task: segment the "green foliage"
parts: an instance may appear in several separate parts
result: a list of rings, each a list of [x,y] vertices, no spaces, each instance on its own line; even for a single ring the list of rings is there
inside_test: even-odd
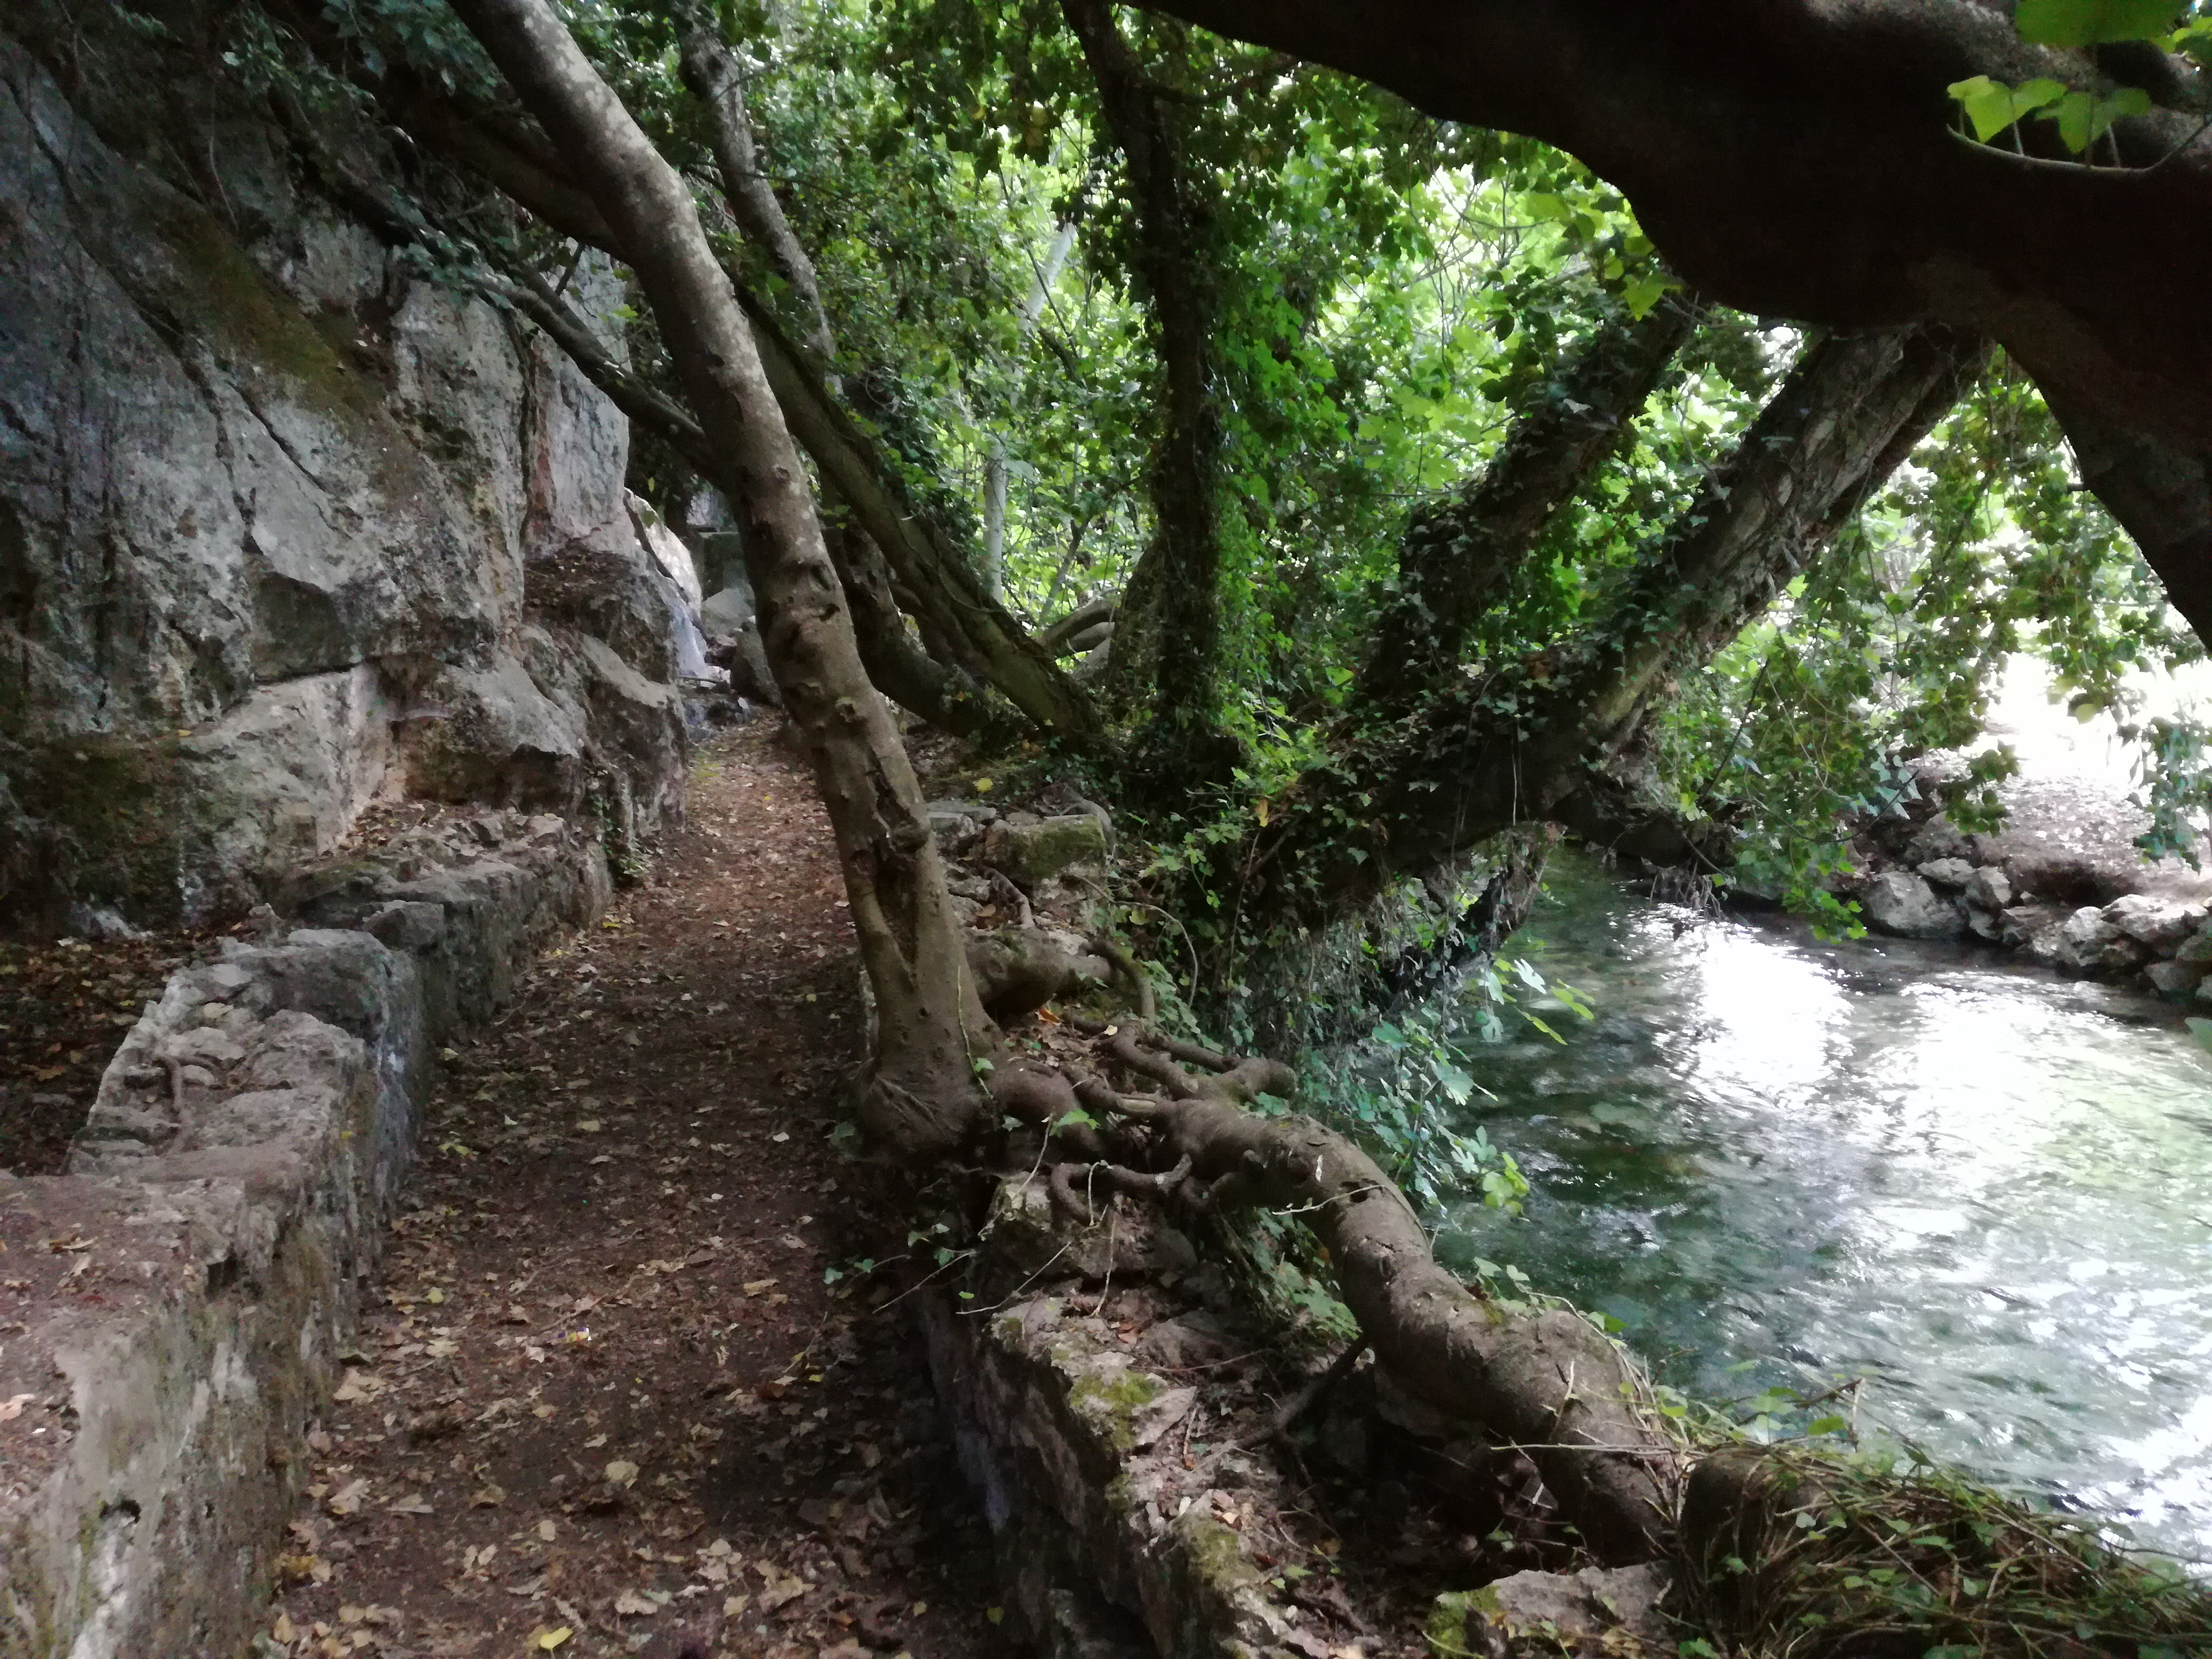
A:
[[[1765,1659],[1829,1659],[1873,1643],[1942,1659],[2026,1659],[2030,1656],[2098,1653],[2169,1659],[2212,1639],[2212,1596],[2177,1563],[2124,1553],[2081,1521],[2043,1512],[1938,1467],[1914,1450],[1808,1445],[1764,1451],[1762,1480],[1773,1507],[1762,1536],[1740,1554],[1704,1563],[1692,1584],[1692,1607],[1737,1639],[1739,1651]]]
[[[1121,12],[1120,24],[1170,112],[1215,320],[1213,372],[1224,435],[1218,726],[1234,734],[1243,761],[1135,827],[1158,850],[1150,880],[1182,915],[1214,1004],[1234,992],[1242,963],[1301,945],[1275,915],[1247,903],[1249,847],[1275,811],[1326,793],[1352,858],[1374,838],[1367,806],[1345,782],[1345,711],[1375,617],[1393,590],[1406,522],[1484,468],[1519,413],[1557,396],[1566,355],[1610,317],[1644,312],[1675,283],[1617,191],[1543,145],[1436,122],[1373,87],[1146,14]],[[887,0],[877,6],[724,4],[770,179],[821,275],[848,403],[941,517],[972,529],[994,456],[1006,463],[1006,596],[1037,621],[1122,585],[1156,529],[1143,484],[1158,433],[1161,381],[1128,190],[1080,51],[1048,1]],[[1989,676],[2010,652],[2041,651],[2083,702],[2124,708],[2121,673],[2185,654],[2140,562],[2083,496],[2055,427],[2023,379],[1995,375],[1762,624],[1686,684],[1657,734],[1660,781],[1686,812],[1723,817],[1743,830],[1744,877],[1845,931],[1839,824],[1909,799],[1908,760],[1974,738]],[[1471,718],[1516,717],[1541,685],[1543,653],[1570,641],[1686,505],[1787,366],[1798,337],[1721,312],[1708,318],[1626,442],[1551,524],[1475,629],[1464,701]],[[791,296],[717,211],[703,115],[680,85],[672,25],[663,9],[598,0],[568,10],[579,39],[670,157],[697,179],[720,251],[777,306]],[[348,0],[333,13],[348,72],[403,68],[466,103],[496,100],[496,80],[472,40],[439,0]],[[433,167],[415,193],[424,234],[402,258],[456,288],[519,262],[559,283],[577,252],[542,229],[490,213]],[[362,93],[250,4],[231,12],[228,65],[248,86],[297,99],[310,118],[362,110]],[[2122,111],[2105,91],[2082,113],[2056,80],[2016,88],[1973,82],[1964,116],[1984,139],[2045,118],[2089,143]],[[694,486],[679,457],[640,434],[633,481],[672,510]],[[2168,733],[2146,798],[2190,811],[2185,745]],[[1075,226],[1075,252],[1024,327],[1023,307],[1060,225]],[[2148,26],[2127,6],[2068,22],[2063,7],[2022,12],[2026,30]],[[667,386],[667,364],[649,319],[628,316],[626,344],[640,375]],[[1984,759],[1953,811],[1986,813],[2001,757]]]
[[[1310,1058],[1304,1069],[1309,1110],[1359,1140],[1420,1209],[1433,1213],[1455,1195],[1480,1195],[1487,1206],[1517,1214],[1528,1188],[1510,1156],[1492,1145],[1480,1125],[1465,1133],[1453,1125],[1483,1091],[1469,1068],[1469,1059],[1443,1038],[1444,1010],[1432,1003],[1375,1026],[1366,1042]],[[1496,974],[1486,966],[1480,974],[1503,1004],[1506,1000]],[[1521,977],[1541,988],[1542,979],[1523,963]]]
[[[2022,38],[2034,43],[2064,47],[2078,47],[2100,43],[2161,38],[2174,27],[2177,19],[2188,9],[2187,0],[2021,0],[2014,13],[2014,24]]]
[[[1919,796],[1909,763],[1929,751],[1967,748],[1978,742],[1995,675],[2018,652],[2045,657],[2077,711],[2127,708],[2130,671],[2177,666],[2202,654],[2197,641],[2175,625],[2161,589],[2118,528],[2078,488],[2063,435],[2025,375],[2005,362],[1990,370],[1826,556],[1793,584],[1767,617],[1721,651],[1707,672],[1686,682],[1657,728],[1659,775],[1686,816],[1721,819],[1739,832],[1735,880],[1847,935],[1857,926],[1832,889],[1849,870],[1848,837],[1857,825],[1911,805]],[[2009,752],[1997,747],[1978,753],[1945,802],[1954,818],[1970,829],[1996,828],[1996,787],[2014,769]],[[2190,810],[2179,773],[2163,787],[2178,811]]]
[[[2208,814],[2212,812],[2212,732],[2193,714],[2152,719],[2145,729],[2123,728],[2139,739],[2136,757],[2136,789],[2130,800],[2149,815],[2151,823],[2135,841],[2147,859],[2180,857],[2193,868],[2200,866],[2199,849]]]
[[[1977,142],[1986,143],[2009,131],[2014,149],[2022,149],[2018,125],[2032,117],[2052,121],[2062,143],[2072,155],[2085,156],[2118,120],[2148,114],[2154,106],[2150,93],[2136,87],[2075,88],[2047,76],[2010,86],[1980,75],[1954,83],[1948,88]],[[2186,0],[2021,0],[2014,20],[2023,40],[2066,49],[2144,40],[2203,63],[2212,62],[2212,18]]]

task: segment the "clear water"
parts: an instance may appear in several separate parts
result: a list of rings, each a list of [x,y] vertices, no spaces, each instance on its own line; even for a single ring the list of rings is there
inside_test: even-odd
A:
[[[2042,975],[1963,948],[1886,941],[1824,945],[1796,925],[1707,921],[1620,893],[1587,862],[1565,860],[1516,949],[1592,1000],[1594,1022],[1540,1008],[1565,1045],[1527,1028],[1474,1054],[1476,1121],[1517,1159],[1533,1189],[1522,1219],[1457,1206],[1437,1243],[1443,1255],[1510,1261],[1546,1289],[1612,1314],[1664,1379],[1713,1400],[1739,1398],[1774,1382],[1808,1391],[1863,1376],[1860,1419],[2007,1486],[2108,1516],[2145,1546],[2212,1558],[2212,1066],[2172,1009],[2150,999]]]

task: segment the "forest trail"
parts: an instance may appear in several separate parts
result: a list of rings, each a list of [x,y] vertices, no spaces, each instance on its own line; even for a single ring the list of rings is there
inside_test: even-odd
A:
[[[262,1653],[428,1659],[700,1653],[710,1659],[992,1659],[1013,1650],[996,1626],[990,1543],[935,1412],[918,1335],[906,1312],[824,1273],[865,1248],[852,1195],[865,1176],[832,1147],[839,1074],[859,1056],[857,969],[828,829],[805,769],[775,738],[773,716],[704,747],[695,763],[686,826],[602,923],[538,962],[505,1016],[453,1051],[420,1133],[420,1155],[332,1411],[311,1438],[314,1456]]]

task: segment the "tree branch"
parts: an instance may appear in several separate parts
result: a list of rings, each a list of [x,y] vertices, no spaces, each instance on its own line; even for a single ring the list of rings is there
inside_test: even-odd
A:
[[[1481,472],[1443,501],[1415,513],[1401,544],[1397,586],[1379,618],[1358,688],[1359,702],[1369,711],[1401,714],[1430,686],[1456,669],[1471,630],[1535,543],[1545,526],[1603,461],[1626,441],[1646,400],[1698,324],[1695,307],[1663,301],[1639,320],[1621,312],[1608,319],[1516,418],[1509,434]]]
[[[743,71],[709,17],[687,1],[675,7],[680,45],[680,71],[686,87],[705,108],[724,196],[740,227],[769,257],[793,289],[808,319],[806,345],[826,362],[835,360],[836,349],[812,261],[789,224],[760,164],[755,135],[745,109]]]

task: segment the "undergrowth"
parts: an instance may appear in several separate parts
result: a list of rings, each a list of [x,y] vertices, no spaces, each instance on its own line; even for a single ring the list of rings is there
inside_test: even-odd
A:
[[[1692,1608],[1744,1659],[2177,1659],[2212,1651],[2212,1587],[2191,1578],[2175,1561],[2120,1550],[2086,1522],[2030,1507],[1916,1454],[1808,1443],[1786,1446],[1708,1448],[1708,1455],[1736,1460],[1746,1471],[1729,1524],[1701,1528],[1695,1489],[1685,1510],[1686,1548],[1692,1554]],[[1682,1645],[1690,1656],[1718,1653],[1711,1643],[1696,1638]]]

